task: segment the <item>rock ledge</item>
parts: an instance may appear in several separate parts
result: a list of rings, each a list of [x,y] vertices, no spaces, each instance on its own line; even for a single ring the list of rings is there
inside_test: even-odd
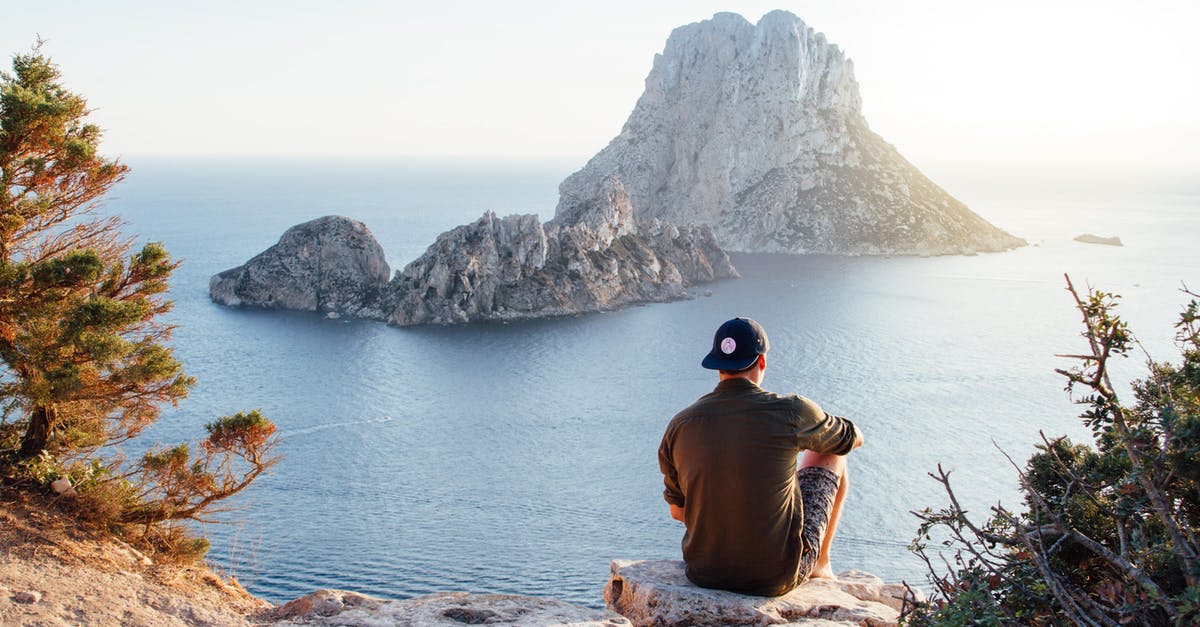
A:
[[[626,617],[637,627],[680,625],[825,625],[881,627],[897,626],[906,588],[901,584],[887,584],[873,575],[858,571],[840,573],[837,580],[818,579],[809,581],[781,597],[759,597],[697,587],[685,577],[683,561],[663,560],[613,560],[604,598],[609,608]]]

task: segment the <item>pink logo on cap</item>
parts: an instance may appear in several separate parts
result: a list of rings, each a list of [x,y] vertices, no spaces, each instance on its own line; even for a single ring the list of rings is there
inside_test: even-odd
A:
[[[734,339],[730,337],[725,337],[722,341],[720,346],[723,353],[727,355],[732,354],[735,350],[737,345]]]

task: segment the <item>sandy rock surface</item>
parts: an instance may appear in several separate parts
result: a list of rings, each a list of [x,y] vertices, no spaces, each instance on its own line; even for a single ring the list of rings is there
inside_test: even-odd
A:
[[[420,627],[459,626],[466,624],[482,624],[503,626],[540,627],[567,625],[582,627],[617,627],[630,625],[629,621],[611,611],[590,609],[551,599],[514,595],[453,593],[438,593],[405,600],[386,600],[340,590],[319,590],[264,614],[262,618],[274,620],[274,625],[321,625],[353,627],[367,627],[387,625]]]
[[[246,592],[236,581],[222,579],[203,566],[160,565],[122,541],[79,530],[68,520],[40,510],[0,503],[0,625],[46,626],[73,625],[172,626],[333,625],[366,627],[392,625],[424,626],[476,624],[523,626],[577,625],[583,627],[620,627],[631,623],[611,611],[587,608],[552,599],[512,595],[444,593],[404,600],[388,600],[340,590],[319,590],[277,607]]]
[[[203,567],[182,567],[154,564],[149,558],[125,544],[67,527],[60,521],[26,509],[0,504],[0,625],[165,625],[210,625],[233,626],[250,624],[246,615],[269,608],[270,604],[247,593],[236,582],[222,579]]]

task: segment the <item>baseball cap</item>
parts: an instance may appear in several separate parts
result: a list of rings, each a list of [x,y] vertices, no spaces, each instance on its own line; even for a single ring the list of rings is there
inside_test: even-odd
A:
[[[745,370],[754,364],[759,355],[767,353],[769,346],[768,338],[760,324],[750,318],[734,318],[723,323],[718,329],[714,337],[711,352],[702,360],[702,366],[707,369],[733,371]]]

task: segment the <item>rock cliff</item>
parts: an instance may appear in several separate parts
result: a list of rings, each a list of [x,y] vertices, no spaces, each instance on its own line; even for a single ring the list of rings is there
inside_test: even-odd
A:
[[[852,64],[841,51],[791,13],[774,10],[754,25],[730,12],[676,29],[655,59],[643,93],[617,138],[561,184],[557,216],[571,215],[604,193],[606,182],[616,177],[628,192],[636,220],[711,225],[724,249],[749,252],[864,254],[938,254],[1004,250],[1025,244],[983,220],[923,175],[866,125]]]
[[[277,243],[240,266],[217,274],[210,281],[210,296],[218,304],[327,312],[371,318],[382,318],[384,314],[380,302],[382,288],[387,284],[390,272],[383,250],[365,225],[352,219],[338,216],[326,216],[292,227],[285,232]]]
[[[520,319],[610,310],[635,302],[658,302],[686,298],[688,285],[738,276],[726,253],[719,247],[709,227],[679,227],[656,220],[641,226],[634,223],[628,195],[618,181],[608,180],[600,195],[542,225],[534,214],[498,218],[490,211],[477,221],[442,234],[426,252],[397,274],[388,289],[389,322],[398,325]]]

